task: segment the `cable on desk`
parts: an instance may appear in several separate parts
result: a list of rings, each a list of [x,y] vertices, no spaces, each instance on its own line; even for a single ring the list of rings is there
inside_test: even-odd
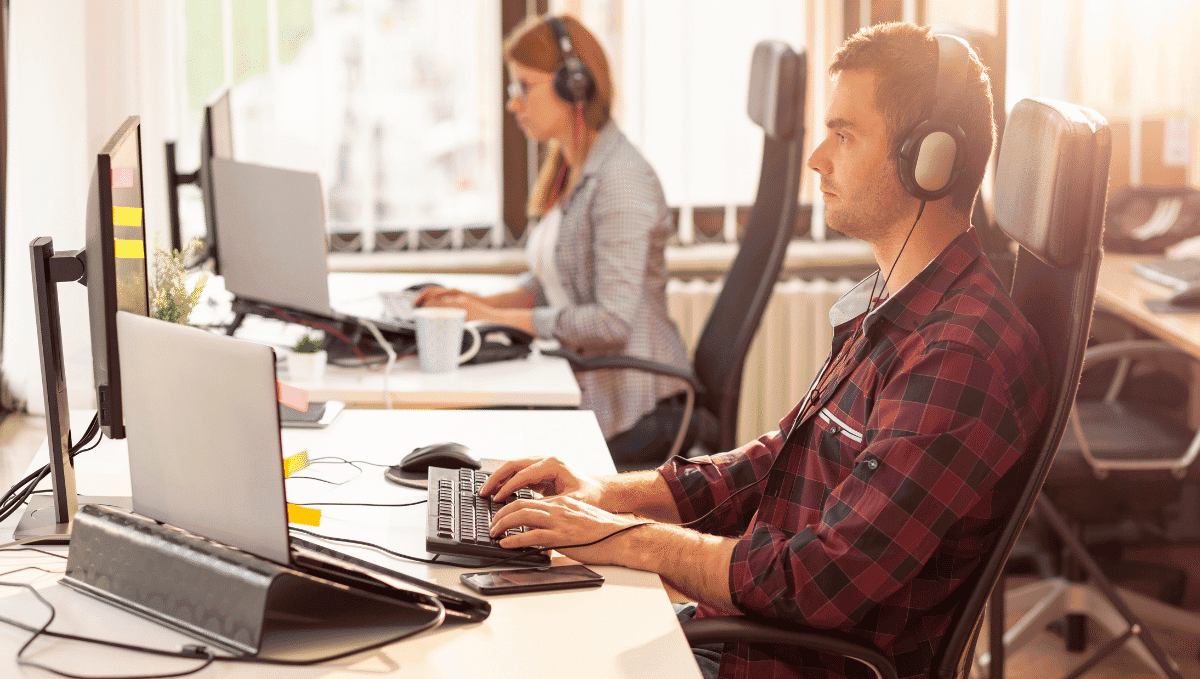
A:
[[[360,318],[358,322],[369,330],[386,353],[387,359],[383,374],[383,393],[387,410],[393,409],[392,399],[388,382],[389,376],[396,359],[396,352],[389,342],[386,342],[383,336],[374,323],[368,319]]]
[[[19,481],[0,497],[0,522],[9,517],[27,502],[36,487],[44,478],[50,474],[50,465],[46,464]],[[78,454],[92,449],[99,444],[101,437],[98,415],[97,413],[89,423],[79,443],[72,444],[70,431],[68,434],[68,451],[69,459],[73,461]]]
[[[31,632],[32,636],[21,646],[16,655],[17,665],[37,668],[68,679],[144,679],[184,677],[199,672],[215,662],[246,663],[287,666],[309,666],[336,660],[381,647],[410,636],[410,632],[375,643],[318,659],[300,660],[267,659],[249,656],[217,656],[203,644],[186,644],[178,651],[146,647],[48,630],[56,615],[56,608],[31,585],[24,583],[13,583],[0,581],[0,586],[26,589],[50,611],[46,622],[38,628],[0,615],[0,621],[22,630]],[[199,666],[175,673],[140,675],[80,675],[66,672],[23,658],[24,653],[39,636],[87,643],[163,657],[197,660],[204,660]],[[0,573],[0,578],[24,570],[34,569],[54,574],[39,567],[31,566]],[[441,611],[441,617],[444,621],[445,610],[443,604],[434,596],[430,599]]]
[[[333,327],[317,321],[304,322],[290,316],[277,307],[271,306],[271,311],[287,322],[314,328],[319,329],[336,337],[348,345],[352,350],[360,361],[366,361],[366,357],[356,344],[350,341],[348,337]]]
[[[417,557],[397,552],[372,542],[321,534],[295,527],[289,526],[290,531],[334,542],[357,545],[374,549],[394,557],[427,564],[448,565],[455,565],[437,560],[437,554],[432,558]],[[538,551],[547,551],[553,549],[568,549],[592,546],[619,534],[638,527],[655,523],[651,520],[628,525],[590,542],[540,548]],[[479,565],[463,568],[488,568],[518,559],[528,558],[529,554],[524,551],[510,556],[501,558]]]
[[[426,503],[427,499],[406,503],[389,504],[377,503],[332,502],[296,503],[292,503],[300,506],[308,507],[321,506],[351,506],[374,507],[403,507],[414,506]]]

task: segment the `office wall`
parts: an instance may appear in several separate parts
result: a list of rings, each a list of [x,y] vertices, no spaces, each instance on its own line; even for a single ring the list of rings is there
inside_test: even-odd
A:
[[[98,150],[128,115],[142,114],[142,130],[145,219],[151,230],[161,229],[166,216],[163,147],[163,111],[167,104],[165,69],[169,66],[169,31],[162,30],[170,4],[150,0],[11,0],[9,53],[7,255],[3,371],[17,397],[27,400],[31,412],[44,412],[32,292],[28,243],[37,236],[52,236],[57,250],[83,248],[87,194]],[[76,408],[94,408],[86,290],[79,284],[59,284],[69,401]]]

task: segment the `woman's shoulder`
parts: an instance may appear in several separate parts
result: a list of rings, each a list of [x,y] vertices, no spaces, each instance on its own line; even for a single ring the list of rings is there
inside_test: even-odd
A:
[[[609,121],[602,129],[591,152],[599,155],[595,169],[595,174],[603,176],[624,177],[640,175],[648,176],[657,185],[658,178],[651,165],[631,141],[624,135],[613,121]]]

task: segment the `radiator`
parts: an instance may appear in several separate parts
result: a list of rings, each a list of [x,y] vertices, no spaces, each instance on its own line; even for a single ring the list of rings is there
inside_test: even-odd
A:
[[[743,443],[778,428],[778,423],[804,395],[811,381],[824,362],[830,348],[832,333],[828,318],[829,308],[856,283],[845,278],[836,281],[792,279],[778,282],[746,359],[740,400],[738,426],[738,442]],[[667,288],[669,314],[678,326],[691,356],[722,283],[699,280],[685,281],[671,279]]]

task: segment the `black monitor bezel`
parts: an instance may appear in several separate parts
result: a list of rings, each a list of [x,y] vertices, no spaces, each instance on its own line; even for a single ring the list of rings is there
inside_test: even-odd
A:
[[[118,307],[115,253],[115,227],[113,222],[112,159],[115,150],[132,140],[137,146],[139,181],[139,197],[143,214],[143,248],[145,243],[145,206],[144,163],[140,133],[140,117],[131,115],[122,124],[97,155],[96,173],[93,177],[93,188],[96,192],[96,204],[89,198],[86,283],[88,290],[93,366],[98,413],[102,432],[111,439],[125,438],[125,432],[121,394],[121,368],[116,321]],[[144,256],[143,263],[147,314],[150,307],[148,269]]]
[[[200,146],[200,165],[198,169],[198,182],[201,192],[205,218],[205,259],[211,260],[213,274],[220,275],[219,243],[217,234],[215,196],[212,183],[212,160],[215,156],[215,138],[213,120],[215,107],[224,100],[224,109],[229,113],[230,119],[227,128],[230,132],[229,147],[231,160],[233,155],[232,126],[232,113],[229,100],[230,90],[225,88],[212,97],[205,106],[201,131]]]

